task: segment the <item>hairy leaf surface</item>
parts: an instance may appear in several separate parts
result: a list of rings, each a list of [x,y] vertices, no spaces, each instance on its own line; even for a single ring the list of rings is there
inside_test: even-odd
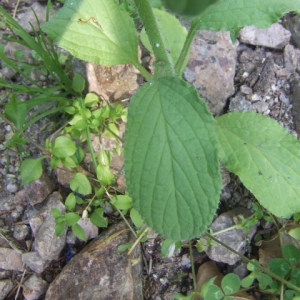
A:
[[[157,81],[145,84],[132,99],[130,105],[125,140],[125,172],[128,191],[133,200],[133,205],[145,220],[147,224],[166,237],[175,240],[189,239],[200,235],[211,222],[217,208],[219,200],[220,184],[221,186],[214,125],[214,121],[204,102],[200,99],[195,89],[180,79],[164,77]]]
[[[68,0],[63,7],[49,22],[42,26],[42,29],[63,48],[67,50],[74,56],[80,59],[108,66],[120,64],[135,64],[138,60],[138,40],[137,35],[133,21],[126,12],[119,7],[116,0]]]
[[[279,125],[275,121],[261,115],[253,113],[231,113],[217,118],[217,128],[218,140],[220,147],[220,159],[227,169],[239,176],[244,185],[249,189],[265,208],[278,217],[290,217],[293,213],[300,212],[300,144],[298,140]]]
[[[266,28],[275,23],[285,14],[291,11],[300,12],[300,0],[266,0],[268,1],[254,0],[249,1],[241,0],[219,0],[207,8],[199,17],[200,21],[198,29],[205,29],[219,31],[230,31],[231,36],[233,41],[235,41],[240,29],[249,25],[253,25],[259,28]]]

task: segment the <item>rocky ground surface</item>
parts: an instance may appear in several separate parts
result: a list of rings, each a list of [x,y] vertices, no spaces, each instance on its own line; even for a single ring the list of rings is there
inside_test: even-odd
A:
[[[192,290],[191,262],[188,253],[188,244],[183,244],[182,248],[169,258],[163,258],[161,254],[162,238],[153,232],[148,233],[148,240],[140,246],[136,246],[132,254],[118,253],[117,249],[119,245],[135,240],[125,225],[116,214],[112,214],[109,229],[100,231],[89,222],[81,220],[90,241],[86,245],[80,242],[68,231],[58,238],[55,234],[55,225],[50,209],[55,208],[65,212],[63,187],[69,182],[66,174],[49,172],[47,167],[41,179],[25,187],[21,186],[18,170],[20,163],[17,150],[4,148],[12,133],[13,127],[3,119],[0,119],[0,299],[156,299],[170,299],[176,293],[186,293]],[[253,111],[273,118],[294,135],[300,134],[300,86],[299,82],[300,66],[300,18],[290,15],[264,31],[249,27],[242,30],[237,42],[232,44],[229,34],[204,31],[198,33],[192,47],[189,63],[184,73],[185,78],[196,87],[215,115],[230,111]],[[88,79],[90,91],[98,92],[104,99],[127,102],[142,81],[136,71],[130,67],[103,68],[89,64],[83,67]],[[213,230],[223,230],[233,225],[235,217],[239,215],[246,217],[251,214],[251,203],[255,200],[234,176],[223,171],[223,187],[219,212],[212,225]],[[204,252],[200,253],[194,250],[194,261],[196,269],[206,261],[214,261],[222,272],[234,272],[243,277],[247,271],[239,257],[220,247],[210,247]],[[249,242],[257,235],[271,234],[269,224],[262,222],[251,228],[249,232],[234,229],[223,233],[218,236],[220,240],[242,254],[251,255],[249,251],[253,245]],[[38,2],[27,0],[22,2],[17,18],[29,31],[28,20],[34,22],[31,7],[35,10],[42,23],[45,15],[45,6],[43,1]],[[38,144],[45,134],[41,123],[29,129],[26,134]],[[18,81],[18,75],[1,64],[0,77],[12,82]],[[118,190],[124,190],[125,184],[122,176],[122,161],[118,161],[115,166],[115,171],[119,173]],[[2,0],[3,6],[12,13],[17,1]],[[7,90],[0,90],[2,113],[7,100]],[[6,53],[12,53],[16,50],[15,45],[3,41]],[[41,75],[37,79],[47,84],[47,79]],[[33,154],[38,154],[36,149],[27,149]],[[25,55],[30,59],[31,53],[27,51]],[[256,299],[260,299],[260,295],[256,294]],[[0,34],[5,32],[4,27]]]

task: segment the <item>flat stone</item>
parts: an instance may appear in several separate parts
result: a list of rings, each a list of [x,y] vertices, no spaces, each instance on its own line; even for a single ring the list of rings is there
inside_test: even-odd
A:
[[[220,114],[223,110],[226,104],[227,99],[234,93],[234,80],[236,63],[237,49],[237,43],[234,45],[232,44],[229,32],[217,32],[205,31],[204,30],[198,32],[192,44],[190,54],[189,62],[184,73],[186,80],[195,86],[198,91],[200,96],[205,100],[209,108],[213,114]]]
[[[0,248],[0,269],[18,271],[23,271],[23,263],[21,259],[21,253],[16,251],[17,250],[6,248]]]
[[[89,89],[88,87],[89,92],[93,92],[97,94],[106,101],[119,101],[130,98],[136,91],[139,87],[140,76],[138,71],[131,65],[120,65],[108,67],[97,65],[89,62],[86,66],[86,73],[88,81]]]
[[[48,286],[48,283],[41,278],[36,275],[32,275],[31,277],[24,282],[23,287],[23,295],[25,300],[37,300],[41,298],[41,296],[45,294]]]
[[[239,39],[241,43],[250,44],[256,46],[260,46],[275,49],[282,49],[290,42],[291,33],[278,23],[272,25],[266,29],[259,29],[254,26],[248,26],[244,28],[240,31]]]
[[[248,232],[234,228],[230,230],[224,230],[234,225],[235,225],[234,219],[241,215],[245,218],[249,217],[250,211],[244,208],[236,208],[232,210],[222,214],[217,217],[214,221],[211,226],[213,232],[224,231],[216,236],[217,239],[236,251],[242,255],[244,254],[246,250],[247,240],[251,240],[256,231],[256,226],[251,228]],[[240,257],[219,244],[218,244],[213,246],[209,246],[205,252],[211,260],[218,262],[222,262],[231,265],[233,265],[239,261]]]
[[[13,288],[13,284],[12,280],[8,279],[4,280],[1,280],[0,283],[0,300],[4,300],[8,294],[12,289]]]
[[[35,240],[33,244],[33,249],[39,254],[42,259],[51,261],[56,260],[63,249],[66,243],[66,229],[63,234],[63,235],[58,237],[55,232],[55,221],[51,214],[51,209],[56,208],[63,212],[65,211],[64,205],[61,203],[62,197],[58,192],[54,192],[49,198],[45,207],[40,213],[39,217],[43,219],[41,226],[37,229],[35,227]]]
[[[43,172],[43,174],[40,179],[39,179],[32,183],[25,186],[24,188],[25,196],[29,203],[33,206],[37,204],[42,203],[51,193],[54,189],[54,184],[47,174]]]
[[[122,222],[111,227],[108,231],[104,232],[95,240],[86,246],[81,252],[74,256],[68,264],[64,267],[62,271],[51,284],[46,294],[45,300],[78,299],[104,299],[108,300],[119,299],[129,300],[134,299],[143,299],[142,286],[142,272],[140,247],[138,245],[131,254],[117,252],[118,247],[123,244],[134,241],[130,231],[124,222]]]
[[[40,274],[46,269],[49,264],[49,261],[42,258],[41,258],[37,252],[33,251],[33,252],[22,253],[22,259],[23,263],[33,271],[38,274]]]

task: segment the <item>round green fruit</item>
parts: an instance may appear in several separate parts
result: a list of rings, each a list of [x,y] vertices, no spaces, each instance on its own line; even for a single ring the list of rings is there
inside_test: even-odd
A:
[[[171,11],[176,14],[183,15],[189,15],[191,16],[199,14],[210,5],[217,1],[218,0],[163,0],[163,3],[167,9]]]

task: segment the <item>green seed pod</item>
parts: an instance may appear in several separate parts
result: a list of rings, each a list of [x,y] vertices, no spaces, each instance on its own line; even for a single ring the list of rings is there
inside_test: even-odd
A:
[[[218,0],[163,0],[163,3],[167,9],[171,11],[176,14],[183,15],[189,15],[191,16],[199,14],[210,5],[217,1]]]

